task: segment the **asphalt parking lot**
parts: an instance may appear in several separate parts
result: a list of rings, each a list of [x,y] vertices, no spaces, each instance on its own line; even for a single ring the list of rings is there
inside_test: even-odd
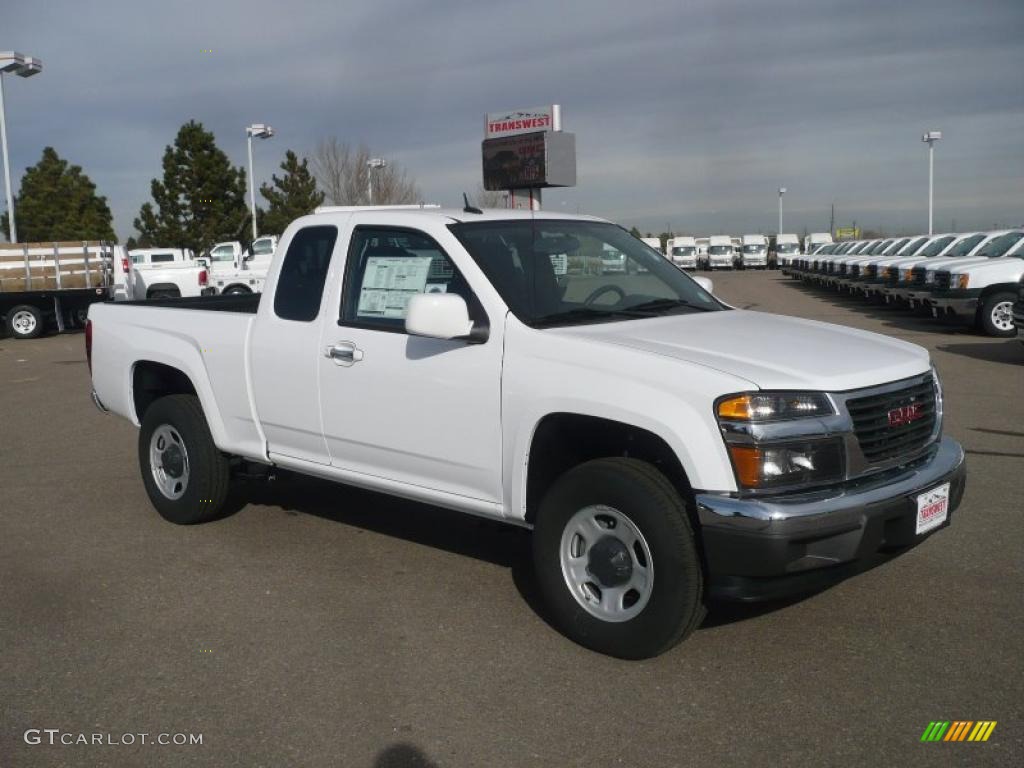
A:
[[[716,293],[736,306],[813,318],[885,333],[926,346],[934,356],[946,393],[946,429],[968,449],[967,495],[951,526],[904,556],[807,599],[759,607],[713,606],[707,622],[685,644],[650,662],[623,662],[579,649],[550,628],[538,612],[524,531],[323,482],[288,480],[247,488],[238,513],[206,526],[183,528],[164,523],[150,507],[138,473],[135,428],[92,407],[81,334],[0,345],[0,766],[100,765],[351,766],[1000,765],[1024,762],[1024,634],[1022,493],[1024,470],[1024,345],[799,285],[778,273],[715,273]],[[64,745],[25,744],[26,729],[54,729],[73,734],[202,734],[202,745]],[[922,732],[932,720],[994,720],[998,723],[988,743],[920,743]]]

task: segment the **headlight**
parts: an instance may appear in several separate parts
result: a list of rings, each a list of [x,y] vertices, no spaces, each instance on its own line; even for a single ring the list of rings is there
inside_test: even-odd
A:
[[[908,270],[903,270],[902,275],[902,282],[911,282],[913,277],[912,269],[906,269]]]
[[[831,415],[835,412],[828,398],[821,393],[779,392],[755,392],[728,396],[719,400],[716,407],[716,414],[720,420],[761,423]]]
[[[950,286],[954,289],[967,289],[969,284],[969,274],[959,274],[955,273],[950,276]]]
[[[744,489],[761,490],[793,485],[837,481],[843,479],[843,449],[840,437],[814,440],[757,445],[728,445],[729,451],[738,484]]]

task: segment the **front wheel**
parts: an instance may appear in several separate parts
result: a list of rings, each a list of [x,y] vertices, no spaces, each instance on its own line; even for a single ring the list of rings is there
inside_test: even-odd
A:
[[[982,301],[978,311],[977,325],[981,331],[987,335],[997,337],[1011,337],[1017,334],[1013,316],[1013,304],[1016,298],[1015,294],[1010,291],[1002,291],[991,294]]]
[[[44,318],[42,312],[37,308],[31,305],[17,305],[7,315],[6,322],[8,334],[15,339],[31,339],[40,336],[44,329]]]
[[[699,625],[705,614],[703,603],[703,576],[696,543],[683,500],[668,480],[651,465],[634,459],[604,458],[578,465],[558,479],[541,502],[533,535],[533,555],[538,581],[553,622],[567,637],[593,650],[621,658],[639,659],[657,656],[683,640]]]
[[[214,443],[198,398],[192,395],[172,395],[158,399],[148,408],[142,420],[138,446],[139,459],[144,485],[152,503],[162,517],[171,522],[184,525],[206,522],[219,517],[228,494],[230,477],[228,461]]]

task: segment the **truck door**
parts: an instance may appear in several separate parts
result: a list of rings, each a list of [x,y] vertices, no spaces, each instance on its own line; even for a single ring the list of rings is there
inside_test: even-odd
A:
[[[320,327],[324,288],[333,258],[341,260],[342,256],[335,256],[340,233],[334,225],[313,225],[297,230],[285,247],[273,296],[265,294],[251,337],[251,379],[257,412],[271,453],[329,465],[330,460],[322,432],[318,386]]]
[[[438,241],[420,230],[382,226],[355,226],[346,258],[344,288],[335,292],[334,320],[324,319],[320,341],[319,370],[323,430],[333,466],[492,503],[500,501],[500,386],[503,320],[491,317],[490,337],[482,343],[411,336],[405,332],[404,323],[408,299],[419,291],[456,293],[465,299],[477,324],[489,321],[468,283]]]

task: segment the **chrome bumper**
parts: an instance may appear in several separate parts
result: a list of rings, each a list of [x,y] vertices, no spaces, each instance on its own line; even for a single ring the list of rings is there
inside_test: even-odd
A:
[[[95,390],[96,389],[91,389],[91,398],[94,404],[101,412],[105,414],[109,413],[109,411],[103,404]]]
[[[724,494],[696,493],[697,511],[707,566],[709,594],[722,599],[746,601],[768,599],[818,589],[879,563],[947,526],[962,499],[966,483],[965,453],[957,441],[947,437],[910,468],[888,472],[872,481],[868,479],[839,491],[795,494],[791,496],[759,499],[741,499]],[[926,533],[916,534],[917,495],[946,483],[950,484],[947,522]]]
[[[932,308],[941,312],[945,312],[950,310],[959,315],[969,316],[974,314],[977,310],[979,298],[975,297],[968,298],[932,298],[930,303]]]

